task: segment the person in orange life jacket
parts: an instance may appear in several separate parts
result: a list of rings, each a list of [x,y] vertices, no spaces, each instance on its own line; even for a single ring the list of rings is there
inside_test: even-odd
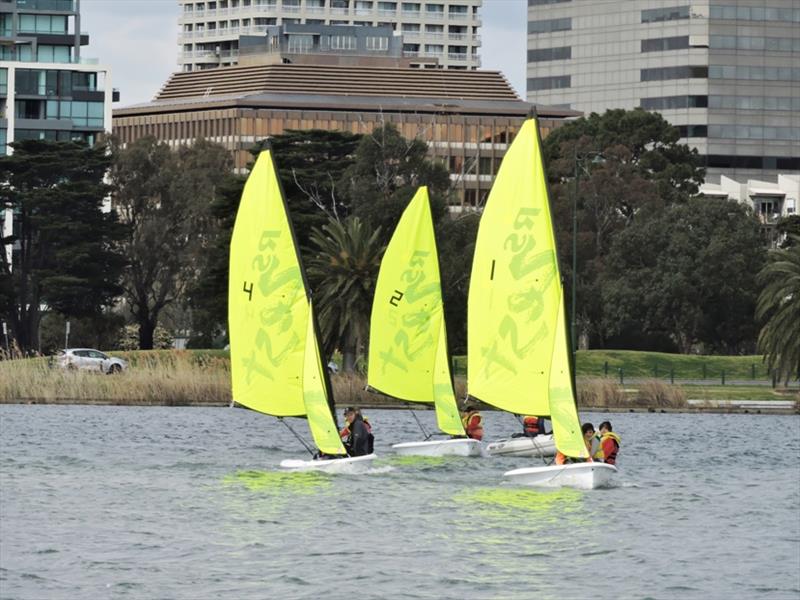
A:
[[[621,441],[619,436],[613,432],[610,421],[605,421],[600,424],[599,429],[600,436],[599,447],[593,456],[597,460],[603,461],[608,464],[615,465],[617,456]]]
[[[482,418],[475,404],[468,402],[464,405],[464,410],[461,414],[462,424],[465,430],[467,437],[478,440],[478,441],[482,440],[483,434]]]
[[[351,411],[355,413],[361,414],[360,409],[349,407],[345,409],[343,414],[345,421],[344,427],[340,430],[339,435],[343,442],[347,439],[350,433],[349,426],[350,420],[348,419],[348,415]],[[362,415],[362,419],[371,436],[372,434],[372,428],[368,418]]]
[[[365,424],[362,416],[359,411],[352,407],[345,410],[345,418],[348,424],[346,428],[348,432],[347,438],[344,442],[345,447],[349,456],[362,456],[370,454],[370,436],[372,435]]]
[[[561,465],[570,463],[587,462],[593,462],[592,455],[593,455],[592,450],[594,443],[595,431],[594,426],[590,423],[584,423],[582,426],[582,431],[584,442],[589,453],[589,457],[585,459],[576,458],[572,457],[568,457],[559,451],[556,452],[555,461],[557,465]]]

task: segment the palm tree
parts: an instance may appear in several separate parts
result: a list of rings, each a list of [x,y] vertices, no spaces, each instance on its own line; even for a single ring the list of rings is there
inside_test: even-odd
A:
[[[787,383],[793,377],[800,375],[800,236],[791,235],[789,240],[791,245],[787,249],[774,250],[769,253],[768,262],[758,275],[758,282],[763,285],[756,308],[756,319],[764,324],[758,338],[758,350],[764,353],[764,359],[769,369],[775,371],[778,378]]]
[[[368,337],[370,316],[375,284],[384,248],[379,242],[380,228],[370,233],[357,217],[349,217],[343,221],[332,219],[320,229],[315,227],[310,237],[312,244],[316,246],[314,256],[309,262],[308,272],[319,320],[325,355],[329,355],[338,346],[343,356],[343,370],[350,373],[354,369],[356,358]]]

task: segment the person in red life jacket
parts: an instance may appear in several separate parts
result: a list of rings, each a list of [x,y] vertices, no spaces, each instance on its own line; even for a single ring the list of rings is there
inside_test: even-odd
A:
[[[611,422],[605,421],[599,425],[600,437],[600,448],[598,452],[599,458],[608,464],[615,465],[617,456],[619,449],[621,440],[619,436],[613,432]]]
[[[523,417],[522,422],[524,435],[528,437],[535,437],[541,433],[540,428],[540,421],[538,417],[529,415]]]
[[[481,441],[483,436],[483,431],[482,418],[475,404],[469,402],[465,404],[464,410],[461,414],[462,424],[466,433],[467,437]]]
[[[572,457],[568,457],[559,451],[556,452],[555,463],[559,465],[582,462],[593,462],[592,453],[595,436],[595,431],[594,426],[590,423],[584,423],[582,426],[582,432],[585,445],[588,452],[588,458],[584,459]]]

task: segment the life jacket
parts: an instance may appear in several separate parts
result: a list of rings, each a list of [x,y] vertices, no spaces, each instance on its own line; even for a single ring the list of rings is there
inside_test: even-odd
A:
[[[482,440],[483,434],[482,417],[478,411],[470,410],[462,418],[462,424],[468,437],[477,440]]]
[[[525,416],[522,422],[525,435],[532,437],[536,436],[540,433],[539,422],[538,417],[534,416]]]
[[[606,432],[601,438],[601,460],[604,460],[608,464],[615,465],[618,452],[621,440],[617,434],[613,432]]]
[[[591,441],[590,453],[593,458],[600,461],[604,461],[604,455],[603,448],[600,435],[596,434]]]

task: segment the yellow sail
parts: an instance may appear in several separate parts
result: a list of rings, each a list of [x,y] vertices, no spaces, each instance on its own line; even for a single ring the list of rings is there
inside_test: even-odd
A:
[[[305,347],[305,354],[303,375],[304,401],[309,428],[317,446],[324,453],[333,455],[346,453],[333,418],[329,401],[328,390],[325,379],[314,323],[313,306],[310,306]]]
[[[447,339],[444,318],[442,318],[440,324],[439,342],[437,346],[436,360],[434,368],[434,401],[438,427],[442,432],[452,435],[466,435],[458,409],[452,381],[449,358],[447,350]]]
[[[536,119],[529,119],[524,124],[505,156],[490,193],[480,222],[473,262],[468,303],[468,378],[470,395],[503,410],[524,415],[552,416],[557,447],[568,449],[570,457],[586,455],[585,447],[581,452],[572,437],[578,423],[569,369],[569,355],[563,312],[563,291],[560,279],[546,181]]]
[[[231,353],[232,400],[251,409],[277,416],[303,416],[305,412],[302,380],[309,313],[309,301],[285,204],[270,151],[265,151],[260,154],[244,188],[232,234],[229,271],[229,329]]]
[[[376,286],[371,316],[368,371],[368,384],[371,388],[393,397],[412,402],[436,403],[439,425],[446,433],[463,434],[453,391],[448,361],[438,259],[427,188],[423,186],[417,192],[403,214],[383,257]],[[458,423],[457,429],[452,423],[453,415]]]

